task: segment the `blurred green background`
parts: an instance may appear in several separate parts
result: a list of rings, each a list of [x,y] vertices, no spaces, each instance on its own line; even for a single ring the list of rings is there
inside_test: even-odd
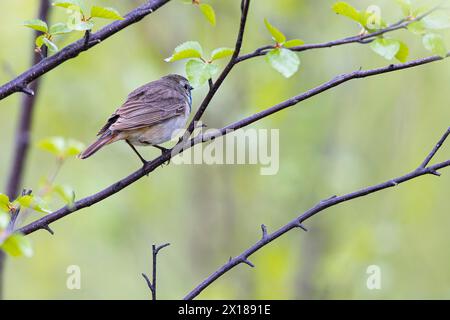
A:
[[[448,85],[450,81],[450,60],[391,74],[350,82],[264,120],[253,127],[280,129],[280,171],[274,176],[260,176],[259,166],[243,165],[212,166],[202,165],[164,167],[103,202],[73,214],[52,225],[55,235],[40,231],[30,235],[36,254],[31,258],[7,259],[5,299],[149,299],[150,293],[140,274],[151,271],[151,243],[172,243],[159,255],[158,294],[161,299],[180,299],[229,258],[238,254],[259,239],[261,223],[274,230],[323,199],[335,194],[342,194],[404,174],[418,165],[450,124]],[[306,222],[309,232],[292,231],[250,257],[256,268],[241,265],[218,280],[198,297],[206,299],[342,299],[450,298],[450,252],[446,249],[449,241],[450,207],[448,200],[450,174],[443,169],[443,177],[423,177],[400,186],[329,209]],[[239,0],[209,0],[217,12],[217,26],[212,28],[196,8],[174,0],[155,13],[44,76],[37,103],[32,139],[34,143],[28,161],[24,187],[37,189],[40,179],[56,167],[52,156],[36,148],[36,142],[50,136],[63,136],[90,143],[106,119],[124,100],[128,92],[140,85],[169,73],[184,73],[183,62],[164,63],[176,45],[188,40],[199,40],[207,52],[219,46],[233,47],[239,20]],[[238,65],[226,81],[208,110],[205,120],[209,127],[217,128],[263,109],[324,82],[343,72],[390,64],[363,45],[350,45],[301,53],[302,67],[295,76],[286,80],[260,58]],[[245,53],[272,42],[262,22],[265,16],[291,38],[302,38],[308,43],[327,41],[356,34],[359,30],[350,20],[335,15],[330,8],[334,1],[254,0],[251,6],[243,49]],[[65,164],[56,181],[74,187],[78,199],[95,193],[139,168],[141,164],[125,143],[116,143],[86,161],[72,159]],[[0,82],[5,84],[11,77],[4,67],[18,74],[29,68],[33,32],[21,25],[23,20],[36,17],[38,0],[0,1],[1,23]],[[1,150],[0,176],[5,182],[12,155],[13,137],[21,96],[16,94],[0,102]],[[375,4],[380,6],[387,21],[396,22],[402,13],[392,0],[359,1],[349,1],[360,8]],[[428,55],[419,38],[400,30],[395,36],[411,45],[411,59]],[[93,0],[88,2],[114,7],[124,14],[144,1]],[[66,268],[77,264],[81,269],[81,290],[68,290]],[[381,290],[368,290],[366,268],[377,264],[381,269]],[[64,10],[53,8],[51,22],[64,21]],[[194,92],[194,110],[206,92],[205,87]],[[56,41],[61,47],[83,35],[79,33]],[[450,147],[445,145],[435,161],[448,159]],[[148,159],[159,154],[158,149],[141,149]],[[96,29],[108,22],[97,20]]]

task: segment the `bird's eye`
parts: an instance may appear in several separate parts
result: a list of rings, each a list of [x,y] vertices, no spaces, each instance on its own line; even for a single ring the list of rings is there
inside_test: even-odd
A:
[[[184,85],[184,87],[185,89],[190,91],[191,89],[192,91],[193,87],[187,83]]]

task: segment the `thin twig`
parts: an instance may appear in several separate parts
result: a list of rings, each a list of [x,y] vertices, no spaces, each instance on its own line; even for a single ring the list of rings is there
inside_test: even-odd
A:
[[[118,32],[131,25],[137,22],[169,2],[171,0],[150,0],[126,14],[123,20],[115,21],[89,36],[89,42],[85,45],[85,37],[67,46],[55,54],[43,60],[26,71],[14,79],[0,87],[0,100],[16,92],[23,92],[29,83],[55,68],[66,61],[79,55],[80,53],[89,49]]]
[[[156,288],[157,278],[157,256],[160,250],[170,245],[170,243],[166,243],[160,246],[152,245],[152,282],[145,273],[141,273],[146,282],[152,294],[152,300],[156,300],[156,292],[157,286]]]
[[[355,43],[366,44],[372,42],[375,38],[388,33],[402,29],[407,28],[409,24],[419,21],[439,8],[438,6],[413,19],[408,20],[402,19],[395,23],[385,28],[379,30],[372,33],[364,33],[359,35],[343,38],[336,40],[320,43],[310,44],[306,44],[294,47],[289,48],[289,50],[297,52],[301,52],[316,49],[329,48],[344,45]],[[274,48],[274,45],[267,45],[262,47],[261,47],[252,52],[238,57],[235,63],[239,63],[249,59],[265,55],[272,49]]]
[[[450,166],[450,160],[426,167],[421,167],[412,171],[407,174],[370,187],[364,188],[357,191],[340,196],[334,196],[320,202],[288,223],[272,233],[268,234],[264,225],[262,225],[263,233],[263,237],[252,246],[236,257],[231,259],[208,277],[190,292],[184,299],[189,300],[194,298],[220,277],[239,264],[244,263],[254,267],[249,261],[248,257],[279,237],[301,225],[301,223],[327,208],[361,197],[386,189],[393,187],[405,182],[427,174],[432,174],[440,169]],[[427,155],[428,162],[436,155],[437,149],[435,148]],[[437,144],[442,144],[449,135],[450,127],[443,136]]]
[[[357,79],[374,76],[387,73],[415,67],[426,64],[442,60],[444,58],[437,56],[431,56],[429,57],[375,69],[363,70],[359,70],[338,76],[327,82],[301,94],[274,106],[233,123],[223,128],[212,134],[204,134],[193,138],[185,145],[181,147],[177,145],[169,152],[167,152],[146,163],[143,167],[99,192],[75,202],[70,206],[65,206],[17,230],[25,234],[29,234],[37,230],[41,229],[43,225],[48,225],[72,213],[93,205],[115,194],[148,174],[188,148],[200,143],[213,140],[215,138],[226,135],[232,132],[289,107],[296,105],[301,102],[340,85],[353,79]]]

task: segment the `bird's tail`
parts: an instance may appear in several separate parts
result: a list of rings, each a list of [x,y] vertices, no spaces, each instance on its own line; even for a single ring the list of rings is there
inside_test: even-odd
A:
[[[106,132],[108,133],[102,135],[94,142],[86,148],[83,152],[78,155],[78,158],[83,159],[87,158],[94,154],[95,153],[104,146],[110,143],[115,141],[116,135],[109,132]]]

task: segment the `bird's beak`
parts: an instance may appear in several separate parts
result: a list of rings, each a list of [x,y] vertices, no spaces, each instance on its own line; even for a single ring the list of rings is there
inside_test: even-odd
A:
[[[189,86],[189,90],[191,90],[191,91],[195,88],[190,85]]]

